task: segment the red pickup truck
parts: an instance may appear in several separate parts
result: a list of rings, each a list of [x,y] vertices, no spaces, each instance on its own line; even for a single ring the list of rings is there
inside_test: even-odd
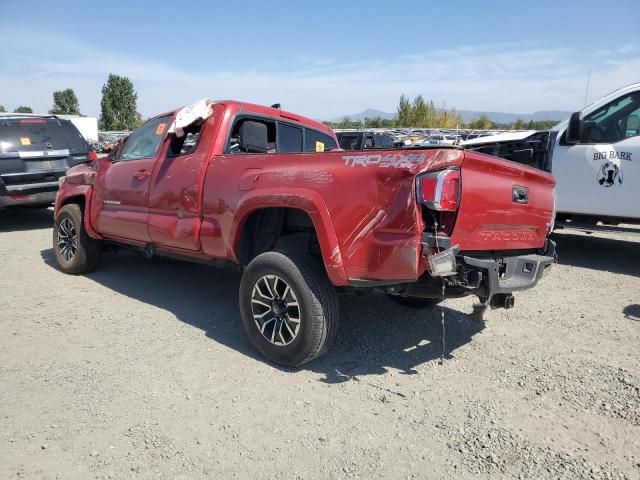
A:
[[[555,259],[555,246],[548,236],[554,221],[554,178],[549,174],[523,165],[454,147],[384,150],[372,152],[346,152],[339,149],[333,131],[321,123],[275,108],[234,101],[206,101],[208,113],[190,119],[184,109],[158,115],[130,134],[109,156],[72,167],[62,179],[55,205],[53,248],[61,271],[79,275],[96,267],[104,244],[126,245],[144,251],[148,256],[161,255],[214,264],[221,260],[244,266],[239,295],[241,318],[251,343],[268,359],[282,365],[300,365],[324,353],[336,332],[338,312],[337,294],[358,289],[382,288],[398,303],[414,307],[428,307],[448,297],[475,295],[481,300],[473,307],[482,313],[486,307],[513,307],[513,292],[533,287]]]

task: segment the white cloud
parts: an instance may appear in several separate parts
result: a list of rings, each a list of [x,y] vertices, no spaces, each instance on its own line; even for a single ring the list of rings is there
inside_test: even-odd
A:
[[[100,89],[110,72],[128,76],[134,83],[139,95],[138,105],[142,115],[151,115],[205,96],[216,98],[234,98],[266,104],[280,102],[287,109],[316,118],[330,118],[371,108],[394,112],[400,93],[424,96],[460,109],[524,113],[540,110],[573,110],[582,106],[587,70],[591,67],[590,100],[595,99],[616,88],[640,80],[640,48],[632,45],[589,53],[569,48],[544,48],[529,44],[483,45],[431,50],[371,61],[341,63],[328,55],[321,58],[309,58],[302,55],[293,58],[294,66],[281,63],[275,58],[260,69],[239,67],[232,70],[216,70],[214,60],[194,65],[194,72],[175,67],[170,60],[150,60],[137,55],[134,49],[126,54],[105,51],[63,36],[33,32],[20,32],[21,41],[10,46],[6,42],[0,48],[0,103],[11,108],[25,103],[42,112],[50,108],[52,90],[71,87],[76,90],[84,114],[99,113]]]

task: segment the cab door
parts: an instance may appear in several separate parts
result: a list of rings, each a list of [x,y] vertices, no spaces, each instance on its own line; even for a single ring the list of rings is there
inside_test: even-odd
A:
[[[209,146],[199,140],[207,128],[215,129],[213,116],[204,124],[193,124],[186,127],[182,137],[172,134],[166,139],[167,149],[162,148],[155,166],[149,190],[149,203],[148,227],[151,240],[155,245],[188,250],[200,250],[200,237],[201,211],[200,202],[202,181]]]
[[[128,240],[137,243],[149,243],[150,239],[147,226],[149,186],[157,152],[171,119],[171,115],[166,115],[149,121],[129,135],[123,144],[112,157],[104,161],[99,169],[95,182],[92,215],[97,231],[104,236]]]
[[[574,145],[567,145],[565,141],[566,132],[560,135],[554,150],[552,160],[552,172],[557,180],[557,208],[559,212],[584,214],[602,216],[640,218],[640,91],[625,94],[587,114],[583,119],[584,125],[580,141]]]

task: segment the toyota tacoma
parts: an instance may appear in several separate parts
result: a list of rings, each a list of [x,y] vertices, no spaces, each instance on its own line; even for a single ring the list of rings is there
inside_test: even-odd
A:
[[[281,365],[297,366],[316,358],[327,349],[336,333],[338,314],[337,294],[381,288],[396,302],[413,307],[429,307],[448,297],[479,296],[475,310],[513,306],[513,292],[533,287],[554,261],[555,247],[548,237],[554,218],[554,177],[546,172],[457,147],[436,147],[368,152],[346,152],[339,149],[334,131],[322,124],[278,108],[260,106],[242,102],[202,100],[186,107],[156,116],[134,131],[107,157],[85,162],[71,169],[61,179],[55,206],[53,246],[59,269],[70,274],[82,274],[96,267],[103,247],[112,243],[144,251],[148,256],[161,255],[199,262],[240,264],[243,268],[239,297],[241,320],[252,345],[266,358]]]

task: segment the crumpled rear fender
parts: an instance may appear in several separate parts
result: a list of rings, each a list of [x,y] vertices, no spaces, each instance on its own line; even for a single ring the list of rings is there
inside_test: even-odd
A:
[[[270,188],[248,193],[238,206],[235,216],[238,220],[232,227],[230,238],[232,242],[228,247],[229,255],[237,260],[236,252],[238,252],[242,230],[247,219],[252,212],[260,209],[276,207],[294,208],[304,211],[310,218],[313,223],[321,249],[323,261],[328,275],[332,283],[337,286],[343,286],[349,284],[340,252],[339,242],[327,207],[323,199],[319,193],[313,190],[301,188],[287,188],[286,194],[277,188]]]

